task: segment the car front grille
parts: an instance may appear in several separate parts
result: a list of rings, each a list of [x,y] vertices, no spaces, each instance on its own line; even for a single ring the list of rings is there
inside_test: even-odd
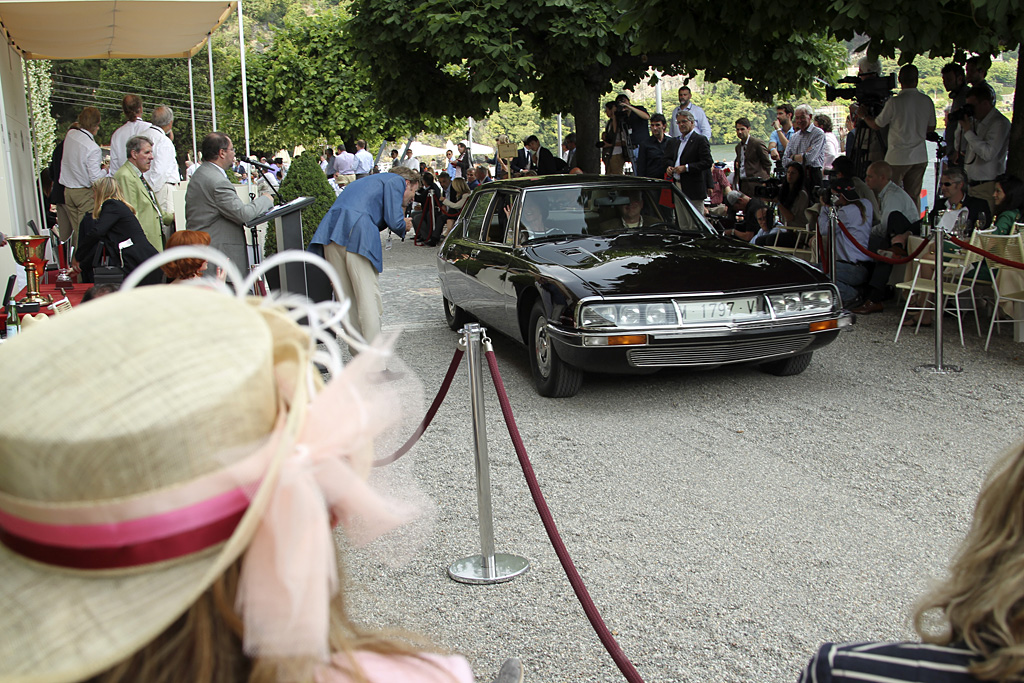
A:
[[[673,344],[669,346],[652,346],[634,349],[628,351],[628,358],[631,365],[638,367],[668,367],[712,365],[750,361],[799,352],[811,344],[813,338],[809,335],[797,335],[745,341],[732,339],[717,341],[706,341],[684,344]]]

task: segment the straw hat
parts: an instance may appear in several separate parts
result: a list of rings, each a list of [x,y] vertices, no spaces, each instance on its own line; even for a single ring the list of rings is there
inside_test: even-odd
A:
[[[99,673],[139,650],[185,612],[261,532],[281,486],[279,476],[311,413],[305,392],[320,378],[303,358],[309,337],[281,313],[198,287],[145,287],[96,300],[0,346],[0,373],[7,387],[0,415],[0,652],[0,680],[73,681]],[[330,538],[325,509],[322,530]]]

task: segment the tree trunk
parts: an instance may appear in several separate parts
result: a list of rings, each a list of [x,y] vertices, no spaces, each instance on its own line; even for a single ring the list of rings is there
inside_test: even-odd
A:
[[[601,139],[600,111],[599,100],[601,94],[596,88],[588,87],[583,89],[573,103],[572,109],[575,121],[577,142],[576,165],[587,173],[600,173],[600,150],[595,146]]]
[[[1024,55],[1019,55],[1016,78],[1016,88],[1012,112],[1012,122],[1009,141],[1009,151],[1007,165],[1007,172],[1019,178],[1024,178],[1024,89]]]

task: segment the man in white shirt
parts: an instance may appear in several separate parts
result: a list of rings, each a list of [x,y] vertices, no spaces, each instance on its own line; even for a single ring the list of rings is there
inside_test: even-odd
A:
[[[356,164],[355,155],[348,152],[345,146],[338,146],[335,158],[335,171],[338,185],[343,187],[356,179],[355,170]]]
[[[986,199],[990,208],[990,216],[994,211],[994,200],[993,195],[996,178],[1005,172],[1011,123],[995,106],[991,89],[983,84],[971,88],[967,95],[966,102],[974,108],[974,116],[964,118],[960,123],[964,145],[964,167],[969,179],[969,196]]]
[[[355,155],[355,174],[357,179],[371,174],[374,163],[373,155],[366,149],[367,144],[365,140],[357,140],[356,145],[357,151]]]
[[[420,166],[418,158],[414,157],[412,149],[406,149],[405,158],[401,161],[401,165],[412,170],[419,172]]]
[[[787,166],[793,162],[803,164],[805,171],[805,184],[809,197],[814,188],[820,186],[823,174],[823,169],[825,145],[825,136],[824,131],[813,124],[813,110],[808,104],[803,104],[796,107],[793,121],[795,130],[787,143],[783,157],[783,166]]]
[[[143,134],[152,141],[154,158],[149,170],[145,174],[146,179],[155,194],[163,215],[172,217],[172,225],[174,211],[172,193],[180,182],[176,153],[172,138],[173,112],[169,106],[161,105],[153,110],[152,123],[148,131]]]
[[[59,181],[65,188],[65,206],[69,221],[73,245],[77,247],[79,225],[85,214],[93,209],[94,205],[92,183],[106,175],[101,166],[103,153],[94,138],[100,127],[100,111],[93,107],[84,107],[78,118],[79,128],[71,128],[65,136]]]
[[[689,111],[693,116],[697,133],[707,138],[710,143],[711,135],[711,128],[705,112],[702,108],[691,101],[692,95],[691,89],[687,86],[682,86],[678,91],[678,97],[680,104],[673,111],[671,117],[669,117],[669,134],[673,137],[679,137],[681,134],[677,121],[677,117],[680,111]]]
[[[872,129],[879,130],[888,126],[886,161],[892,168],[892,182],[904,189],[913,201],[919,204],[924,174],[929,159],[925,137],[936,129],[936,123],[934,103],[928,96],[917,89],[919,75],[917,67],[909,63],[900,69],[898,77],[901,88],[900,93],[888,100],[877,118],[866,115],[862,118]]]
[[[111,134],[110,147],[110,163],[108,172],[112,177],[120,167],[127,159],[125,147],[128,140],[138,135],[148,135],[150,124],[142,119],[143,104],[141,98],[135,94],[126,94],[122,100],[122,109],[127,121]]]

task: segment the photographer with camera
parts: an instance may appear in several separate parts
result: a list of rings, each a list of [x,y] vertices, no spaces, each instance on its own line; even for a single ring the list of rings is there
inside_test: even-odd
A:
[[[820,198],[823,207],[818,217],[818,228],[823,241],[827,244],[831,228],[831,210],[825,207],[834,207],[837,219],[858,243],[866,246],[870,238],[872,218],[872,204],[867,200],[858,198],[857,190],[851,181],[833,178],[831,189],[822,191]],[[837,225],[838,232],[835,237],[835,279],[844,308],[850,309],[860,304],[862,298],[859,289],[869,280],[871,260],[864,256]]]
[[[788,144],[789,140],[795,132],[792,122],[794,115],[794,109],[790,104],[784,103],[776,107],[777,116],[776,120],[772,122],[773,130],[770,136],[768,147],[771,159],[779,161]]]
[[[926,142],[926,137],[936,129],[935,106],[931,98],[917,89],[919,74],[917,67],[912,64],[906,64],[899,71],[898,79],[901,89],[900,93],[888,100],[877,117],[866,115],[861,118],[873,129],[879,131],[888,126],[887,151],[884,159],[892,168],[892,182],[903,188],[914,202],[919,205],[924,174],[929,158]]]
[[[725,202],[728,206],[728,213],[724,220],[725,224],[731,226],[723,230],[723,236],[730,237],[750,242],[762,228],[757,219],[758,213],[765,211],[767,207],[766,203],[759,198],[753,198],[738,191],[729,191],[725,197]],[[742,220],[738,215],[739,211],[743,213]],[[769,230],[774,226],[768,226]]]
[[[944,87],[952,101],[948,109],[946,125],[944,133],[947,146],[947,158],[949,164],[960,166],[963,162],[962,153],[963,143],[958,135],[959,129],[959,122],[970,86],[966,82],[965,73],[962,66],[954,62],[950,62],[943,66],[941,73]]]
[[[995,179],[1005,172],[1011,124],[1009,120],[995,108],[991,88],[984,84],[975,86],[968,92],[964,109],[966,115],[959,121],[962,131],[964,167],[969,179],[969,195],[988,201],[990,215],[995,210],[994,192]]]
[[[802,164],[805,172],[805,188],[810,193],[815,188],[821,185],[825,147],[825,132],[813,124],[813,110],[808,104],[802,104],[795,109],[794,124],[796,131],[790,139],[782,158],[784,166],[788,167],[790,163],[795,162]]]

